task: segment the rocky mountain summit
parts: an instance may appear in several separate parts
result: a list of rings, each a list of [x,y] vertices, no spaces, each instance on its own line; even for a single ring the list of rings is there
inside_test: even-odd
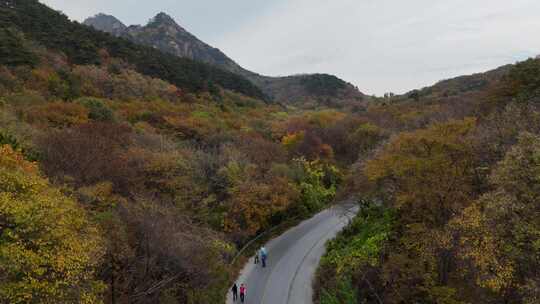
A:
[[[147,45],[178,56],[201,61],[219,66],[228,70],[237,70],[242,69],[218,49],[214,48],[203,42],[176,23],[173,18],[164,13],[159,13],[144,26],[136,25],[126,26],[115,17],[110,15],[100,14],[85,20],[84,24],[94,27],[95,29],[107,32],[117,36],[126,38],[140,44]]]
[[[260,75],[245,69],[218,49],[213,47],[202,41],[182,27],[170,16],[165,13],[159,13],[144,26],[138,25],[126,26],[114,16],[99,14],[84,21],[84,24],[109,33],[116,36],[128,39],[136,43],[152,47],[179,57],[192,59],[214,65],[228,71],[245,77],[262,89],[264,93],[276,101],[281,102],[313,106],[321,104],[330,104],[337,105],[347,102],[356,102],[363,99],[363,94],[354,86],[334,76],[326,74],[311,74],[283,77],[271,77]]]
[[[103,31],[108,32],[116,36],[121,36],[126,30],[128,27],[115,17],[110,15],[98,14],[93,17],[87,18],[84,23],[95,28],[95,29]]]

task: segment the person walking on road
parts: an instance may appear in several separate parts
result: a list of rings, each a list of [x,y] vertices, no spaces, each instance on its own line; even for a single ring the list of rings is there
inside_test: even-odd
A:
[[[258,250],[255,254],[254,260],[254,264],[258,264],[259,262],[259,252]]]
[[[231,290],[233,295],[233,301],[236,301],[238,298],[238,287],[236,283],[235,282]]]
[[[244,284],[242,283],[240,287],[240,297],[241,303],[244,303],[247,291],[247,290]]]
[[[266,267],[267,253],[266,249],[263,245],[263,247],[261,247],[260,252],[262,264],[263,269],[264,268]]]

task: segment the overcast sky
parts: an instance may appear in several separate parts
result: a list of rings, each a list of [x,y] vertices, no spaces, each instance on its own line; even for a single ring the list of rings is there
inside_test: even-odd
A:
[[[446,78],[483,71],[540,54],[540,0],[300,0],[155,0],[151,1],[129,0],[41,0],[46,4],[67,14],[70,18],[81,21],[91,15],[101,12],[113,15],[126,24],[143,24],[161,10],[174,17],[179,24],[206,42],[220,49],[244,67],[259,73],[271,76],[319,72],[334,74],[358,86],[364,93],[381,95],[386,92],[401,93],[432,84]]]

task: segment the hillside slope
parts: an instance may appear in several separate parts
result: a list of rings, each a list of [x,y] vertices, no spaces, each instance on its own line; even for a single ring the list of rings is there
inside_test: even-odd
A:
[[[127,63],[134,66],[137,71],[143,74],[164,79],[188,91],[204,91],[215,85],[254,97],[263,98],[265,94],[248,80],[241,76],[210,65],[184,58],[179,58],[152,48],[142,46],[87,27],[76,22],[71,22],[67,17],[35,0],[18,1],[8,0],[0,2],[0,26],[3,36],[7,36],[6,31],[18,31],[27,38],[53,50],[63,51],[69,61],[76,64],[101,64],[107,56],[121,58]]]
[[[346,101],[354,101],[361,100],[363,96],[354,86],[332,75],[322,74],[303,75],[284,77],[271,77],[260,75],[245,69],[218,49],[203,42],[175,22],[173,18],[164,13],[159,13],[144,26],[134,25],[127,27],[116,18],[110,15],[100,14],[85,20],[84,24],[91,26],[96,29],[110,33],[116,36],[123,37],[139,44],[146,45],[183,58],[187,58],[208,63],[249,79],[267,94],[277,101],[305,105],[312,102],[315,104],[342,103]]]
[[[359,160],[349,177],[350,191],[357,193],[362,202],[361,213],[344,232],[331,242],[319,268],[314,302],[318,304],[341,303],[537,303],[540,296],[539,254],[540,230],[539,214],[540,144],[540,59],[531,59],[489,71],[442,81],[433,86],[411,92],[407,95],[386,98],[378,110],[375,105],[368,109],[380,124],[397,131],[368,158]]]
[[[484,91],[498,81],[500,81],[511,69],[512,65],[507,65],[492,70],[481,73],[477,73],[470,75],[465,75],[440,81],[431,86],[426,87],[419,90],[414,90],[404,95],[415,98],[430,97],[444,98],[459,96],[465,94]]]

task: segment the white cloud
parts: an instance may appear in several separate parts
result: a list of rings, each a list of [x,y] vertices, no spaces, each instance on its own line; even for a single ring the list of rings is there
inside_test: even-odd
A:
[[[215,42],[226,53],[248,68],[263,74],[282,75],[309,72],[325,72],[335,74],[355,84],[364,92],[381,94],[388,91],[401,92],[431,84],[445,78],[486,70],[540,53],[540,39],[535,40],[540,29],[540,0],[516,0],[512,1],[496,0],[413,0],[409,1],[387,0],[291,0],[264,12],[256,19],[239,30],[227,33]]]

